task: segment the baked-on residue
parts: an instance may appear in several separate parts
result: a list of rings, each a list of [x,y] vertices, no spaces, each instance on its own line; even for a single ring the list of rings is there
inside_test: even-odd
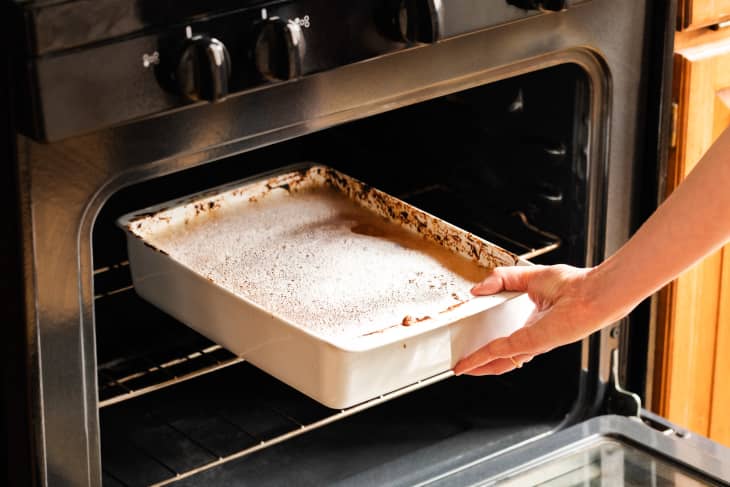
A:
[[[157,247],[203,276],[281,317],[326,338],[349,338],[364,335],[407,322],[416,327],[417,318],[433,316],[453,305],[455,300],[469,300],[471,286],[486,276],[488,270],[467,259],[445,250],[363,208],[340,193],[326,186],[289,191],[279,190],[231,209],[211,213],[207,217],[146,238]]]

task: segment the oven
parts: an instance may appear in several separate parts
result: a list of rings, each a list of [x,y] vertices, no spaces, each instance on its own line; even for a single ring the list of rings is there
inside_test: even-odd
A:
[[[140,298],[134,291],[123,233],[114,224],[121,214],[305,161],[333,167],[536,263],[596,264],[618,248],[657,202],[667,130],[666,99],[674,4],[648,1],[450,0],[339,2],[300,0],[185,2],[174,4],[113,1],[27,2],[8,7],[15,38],[27,41],[10,55],[13,116],[6,141],[13,162],[7,168],[8,257],[2,265],[12,271],[17,320],[7,331],[8,389],[20,398],[5,410],[8,437],[14,446],[12,480],[43,485],[462,485],[503,481],[525,486],[539,481],[576,482],[729,481],[728,451],[641,410],[648,349],[649,306],[644,305],[632,317],[580,342],[542,355],[521,370],[497,377],[451,377],[448,371],[345,409],[330,409],[268,375]]]

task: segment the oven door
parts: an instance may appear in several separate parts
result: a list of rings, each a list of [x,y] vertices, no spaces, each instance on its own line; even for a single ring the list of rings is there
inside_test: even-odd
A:
[[[531,444],[502,455],[481,459],[460,470],[446,473],[428,485],[467,485],[616,486],[672,486],[727,485],[730,480],[730,449],[697,435],[680,430],[648,412],[643,412],[642,418],[607,415],[593,418]]]

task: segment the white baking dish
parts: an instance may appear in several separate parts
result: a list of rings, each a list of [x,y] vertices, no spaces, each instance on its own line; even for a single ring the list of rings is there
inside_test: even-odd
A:
[[[286,217],[272,217],[274,204],[304,221],[316,212],[305,205],[321,191],[340,193],[390,226],[399,227],[470,261],[477,268],[491,268],[497,265],[528,265],[512,254],[386,194],[324,166],[298,166],[273,174],[232,184],[126,215],[117,221],[127,234],[129,259],[136,292],[146,300],[265,371],[331,408],[346,408],[450,370],[457,361],[491,339],[508,334],[522,326],[534,308],[526,294],[504,293],[494,296],[473,298],[464,285],[452,293],[452,306],[444,306],[440,295],[433,303],[418,301],[418,306],[397,302],[402,293],[410,297],[398,275],[398,266],[407,259],[381,254],[370,260],[365,273],[356,258],[379,246],[397,253],[410,251],[396,240],[383,242],[389,237],[366,234],[321,243],[299,228],[289,231]],[[310,303],[303,298],[316,291],[328,296],[312,315],[338,315],[337,295],[350,304],[360,295],[392,297],[392,305],[355,303],[360,317],[372,307],[376,319],[362,326],[354,322],[342,332],[307,327],[305,310]],[[280,298],[297,303],[290,313],[305,312],[295,319],[248,295],[267,296],[268,285],[276,288],[285,277],[292,281],[291,295]],[[266,258],[279,243],[288,260],[302,255],[290,277],[279,268],[267,269]],[[327,266],[343,270],[328,288],[322,287],[331,276]],[[257,254],[242,261],[234,254],[244,247]],[[378,275],[393,274],[383,289],[379,289]],[[200,238],[210,239],[209,253],[200,251]],[[266,279],[252,273],[254,268],[275,274]],[[246,224],[232,233],[229,227],[243,217]],[[348,280],[350,274],[368,282],[360,286]],[[412,309],[411,317],[400,318],[403,309]],[[228,265],[229,260],[250,263],[246,266]],[[448,289],[454,283],[444,281],[438,285]],[[239,272],[241,282],[227,278]],[[399,317],[377,322],[378,316]],[[318,253],[313,265],[306,257]],[[433,290],[426,290],[426,296],[438,294]]]

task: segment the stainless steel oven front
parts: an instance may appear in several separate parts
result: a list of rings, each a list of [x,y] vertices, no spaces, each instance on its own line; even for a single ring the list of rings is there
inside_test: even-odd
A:
[[[294,1],[188,3],[162,10],[151,2],[110,2],[91,8],[84,2],[19,3],[11,12],[22,17],[32,43],[12,56],[24,103],[16,103],[16,127],[12,133],[24,297],[22,347],[27,376],[30,475],[42,485],[183,485],[371,483],[413,484],[466,479],[473,465],[509,463],[508,451],[552,440],[563,428],[606,411],[639,416],[639,400],[619,387],[621,324],[546,355],[524,369],[506,377],[477,379],[434,377],[350,409],[330,410],[269,377],[135,296],[122,235],[112,224],[119,214],[297,162],[312,161],[333,166],[537,262],[594,265],[628,238],[639,208],[638,183],[656,185],[661,164],[661,130],[673,4],[645,1],[377,1],[357,3]],[[729,473],[713,464],[699,474],[718,480]]]

